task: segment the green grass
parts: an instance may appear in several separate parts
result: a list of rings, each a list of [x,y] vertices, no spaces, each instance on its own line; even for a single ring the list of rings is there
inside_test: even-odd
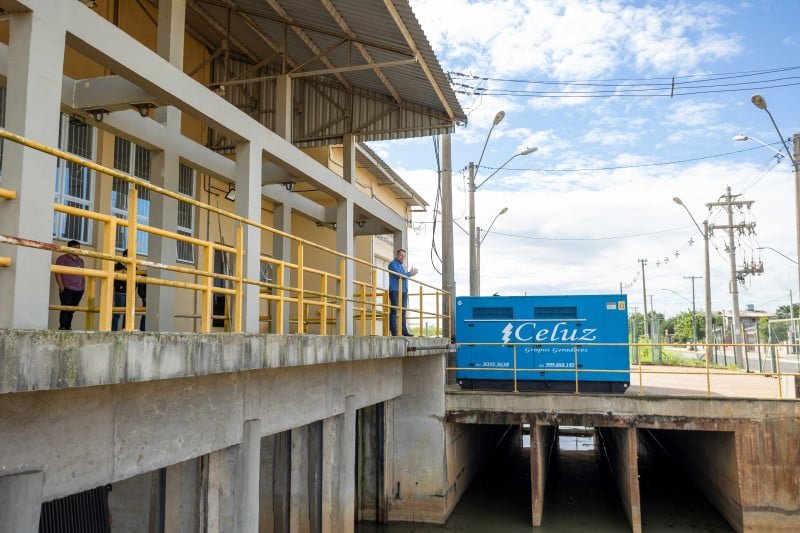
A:
[[[706,364],[704,359],[699,359],[695,357],[686,357],[682,355],[682,352],[663,347],[661,348],[661,364],[667,366],[690,367],[700,367],[705,368]],[[643,364],[653,364],[652,350],[650,346],[639,346],[639,358]],[[718,369],[739,370],[734,364],[725,365],[710,363],[710,368]],[[645,339],[640,339],[640,344],[648,341]],[[633,361],[632,350],[631,351],[631,361]]]

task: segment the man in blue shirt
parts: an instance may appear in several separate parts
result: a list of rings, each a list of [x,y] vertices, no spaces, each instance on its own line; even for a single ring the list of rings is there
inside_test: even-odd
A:
[[[408,288],[409,282],[408,278],[417,274],[418,269],[413,267],[410,271],[406,271],[403,265],[406,256],[406,252],[403,248],[396,251],[395,259],[388,266],[389,270],[398,274],[390,274],[389,279],[389,297],[391,306],[389,319],[391,335],[396,336],[398,331],[397,324],[398,302],[400,301],[398,297],[399,285],[402,285],[402,336],[412,336],[408,331],[406,322],[408,305]]]

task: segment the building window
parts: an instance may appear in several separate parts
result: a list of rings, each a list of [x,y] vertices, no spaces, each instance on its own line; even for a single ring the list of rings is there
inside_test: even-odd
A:
[[[116,137],[115,141],[114,156],[114,168],[138,178],[150,181],[151,177],[151,155],[150,151],[122,138]],[[126,181],[114,177],[112,188],[112,215],[127,220],[128,209],[129,185]],[[149,220],[150,200],[150,190],[137,186],[138,197],[137,208],[137,224],[148,224]],[[148,255],[148,234],[142,231],[137,231],[137,255]],[[116,249],[123,250],[127,248],[127,227],[117,226]]]
[[[55,203],[90,211],[93,209],[92,194],[92,173],[87,167],[60,159],[57,162],[55,182]],[[80,120],[76,120],[61,113],[59,128],[59,148],[65,151],[90,160],[94,160],[94,128]],[[54,213],[53,236],[58,239],[75,240],[88,245],[91,241],[92,220],[77,215],[59,213]]]
[[[194,206],[186,202],[178,201],[178,210],[177,233],[181,235],[192,237],[194,236],[194,231],[195,211]],[[191,167],[181,164],[179,168],[179,179],[178,190],[179,194],[194,199],[195,171]],[[181,241],[177,241],[177,260],[182,262],[195,263],[195,246],[189,243]]]

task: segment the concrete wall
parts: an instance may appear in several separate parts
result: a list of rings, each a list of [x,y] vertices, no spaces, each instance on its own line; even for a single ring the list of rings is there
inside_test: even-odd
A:
[[[387,403],[387,439],[391,447],[387,450],[388,520],[444,523],[487,457],[487,453],[497,442],[498,433],[502,434],[502,428],[491,428],[488,432],[483,428],[467,425],[445,423],[444,396],[445,363],[443,356],[407,361],[403,368],[403,396]]]
[[[617,487],[622,505],[634,533],[641,533],[642,529],[641,502],[639,486],[639,480],[637,452],[638,447],[636,428],[597,428],[600,434],[606,456],[609,461],[613,477]]]

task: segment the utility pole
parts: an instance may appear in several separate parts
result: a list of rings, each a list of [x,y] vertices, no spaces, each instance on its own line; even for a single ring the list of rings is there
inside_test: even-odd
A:
[[[697,336],[696,310],[695,299],[695,280],[700,278],[703,276],[696,276],[692,275],[690,276],[683,276],[683,279],[690,279],[692,284],[692,321],[693,339],[693,343],[696,347],[698,337]]]
[[[452,170],[451,133],[443,133],[441,141],[441,199],[442,221],[442,287],[447,293],[443,300],[443,313],[447,318],[443,319],[442,330],[442,336],[447,339],[452,337],[451,325],[453,320],[453,305],[455,294],[454,271],[453,218],[452,205]]]
[[[620,289],[620,294],[624,294],[623,285],[623,283],[621,282],[619,283]]]
[[[796,353],[796,345],[797,333],[795,327],[795,319],[793,303],[793,296],[791,288],[789,291],[790,309],[790,321],[791,327],[789,330],[790,336],[791,338],[789,339],[791,348],[790,353]]]
[[[475,285],[475,289],[476,295],[480,295],[481,291],[480,284],[481,260],[481,235],[482,231],[480,227],[476,227],[476,235],[477,237],[475,245],[475,262],[476,268]]]
[[[729,185],[725,194],[716,202],[708,203],[706,207],[723,207],[727,211],[728,225],[710,225],[711,232],[717,229],[727,230],[728,236],[728,249],[731,275],[730,286],[730,291],[732,299],[732,338],[734,346],[734,358],[737,365],[741,368],[745,365],[741,347],[741,323],[738,294],[738,276],[736,264],[735,232],[742,232],[746,230],[752,233],[756,223],[745,224],[745,223],[733,224],[733,209],[745,206],[749,209],[754,202],[735,199],[742,195],[733,195]]]
[[[647,296],[645,274],[645,267],[647,263],[647,259],[640,259],[637,261],[641,263],[642,281],[643,292],[644,314],[644,333],[646,337],[650,337],[650,329],[647,321],[648,319]]]
[[[476,232],[475,217],[475,164],[469,161],[468,168],[468,184],[469,210],[468,214],[469,222],[469,274],[470,296],[480,296],[480,290],[478,286],[477,255],[478,241]]]

